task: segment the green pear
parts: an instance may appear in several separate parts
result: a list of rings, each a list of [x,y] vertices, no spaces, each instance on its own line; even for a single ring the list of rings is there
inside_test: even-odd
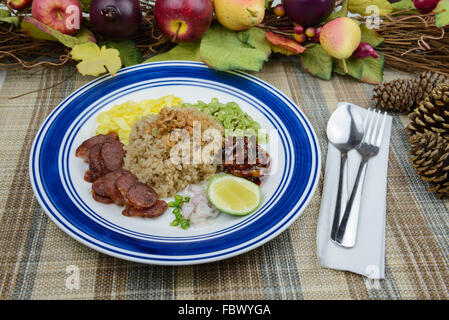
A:
[[[265,0],[214,0],[214,7],[216,16],[218,20],[222,25],[231,30],[239,31],[248,29],[259,24],[263,21],[265,13]]]

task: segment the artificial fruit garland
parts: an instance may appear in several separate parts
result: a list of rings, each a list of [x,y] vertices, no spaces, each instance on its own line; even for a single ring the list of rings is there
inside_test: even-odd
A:
[[[82,62],[99,63],[104,67],[91,72],[86,68],[77,68],[85,75],[98,75],[99,70],[107,70],[113,74],[117,71],[117,65],[126,66],[144,61],[143,56],[149,61],[172,60],[176,59],[201,61],[218,70],[233,70],[260,71],[272,54],[283,54],[298,58],[303,68],[315,76],[328,80],[335,74],[348,75],[364,82],[377,84],[382,81],[384,63],[383,48],[395,46],[383,44],[384,38],[371,28],[369,6],[375,4],[379,14],[386,20],[392,12],[403,12],[406,16],[411,9],[418,16],[418,9],[428,11],[418,1],[404,0],[391,4],[386,0],[348,0],[344,1],[324,0],[286,0],[273,8],[271,0],[217,0],[213,2],[216,20],[210,23],[212,0],[182,0],[183,7],[189,8],[197,4],[197,13],[192,15],[191,10],[170,10],[170,4],[175,0],[158,0],[156,8],[146,2],[139,4],[145,8],[140,16],[122,20],[120,30],[110,33],[98,21],[118,18],[107,8],[128,3],[136,5],[136,0],[83,0],[63,0],[78,2],[83,10],[90,13],[90,19],[85,19],[75,35],[29,16],[29,9],[14,10],[11,3],[21,0],[8,0],[9,11],[0,9],[0,29],[9,26],[15,35],[20,31],[36,39],[63,43],[68,48],[70,55],[61,46],[61,55]],[[6,60],[10,61],[15,59],[25,66],[34,66],[23,62],[27,51],[16,41],[17,50],[9,51],[10,46],[2,50],[2,44],[10,44],[13,39],[0,42],[0,64]],[[449,0],[440,0],[428,15],[434,15],[437,24],[440,28],[449,22]],[[34,0],[35,3],[48,4],[55,0]],[[357,19],[347,17],[351,13],[361,14]],[[101,16],[96,18],[92,11],[100,12]],[[386,52],[389,62],[392,54]],[[167,9],[159,9],[160,13],[158,20],[158,7]],[[56,48],[55,44],[47,47]],[[39,50],[45,50],[43,45]]]

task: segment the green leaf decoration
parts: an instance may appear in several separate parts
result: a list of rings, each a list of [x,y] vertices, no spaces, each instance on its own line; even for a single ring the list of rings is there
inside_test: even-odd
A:
[[[333,72],[339,75],[346,76],[344,75],[348,75],[343,71],[343,67],[340,60],[334,58],[333,61]]]
[[[270,44],[271,49],[273,53],[277,53],[282,54],[287,56],[296,55],[298,55],[294,52],[292,52],[292,51],[282,47],[272,44]]]
[[[315,44],[309,48],[300,55],[300,60],[303,67],[306,71],[313,75],[325,80],[330,80],[332,75],[333,66],[333,62],[331,57],[325,52],[319,44]]]
[[[438,4],[434,11],[436,13],[435,18],[435,25],[439,28],[441,28],[449,24],[449,0],[441,0]]]
[[[342,4],[337,11],[332,12],[330,16],[326,19],[326,22],[328,22],[340,17],[346,17],[348,14],[349,0],[345,0]]]
[[[34,38],[44,40],[58,41],[67,47],[72,48],[80,44],[88,42],[96,42],[95,38],[91,32],[87,29],[83,28],[78,32],[76,36],[72,36],[64,34],[44,24],[32,17],[27,16],[22,24],[22,28],[26,34]]]
[[[273,0],[265,0],[265,5],[266,9],[270,9],[272,6],[272,4]]]
[[[113,75],[121,68],[122,64],[119,51],[117,49],[107,48],[103,45],[100,50],[97,44],[90,42],[77,45],[70,52],[72,58],[75,60],[81,61],[77,66],[78,71],[83,75],[97,76],[108,71]]]
[[[90,7],[92,0],[81,0],[79,1],[82,9],[82,11],[87,13],[90,12]]]
[[[24,33],[28,36],[35,39],[42,40],[58,41],[56,38],[45,32],[36,27],[35,25],[27,21],[26,17],[25,19],[23,19],[21,23],[21,27]]]
[[[202,61],[212,68],[219,70],[235,70],[260,71],[268,57],[267,51],[258,47],[256,48],[249,45],[241,41],[238,33],[227,29],[219,25],[214,25],[206,32],[201,41],[199,54]]]
[[[0,12],[0,23],[2,22],[12,24],[17,27],[19,26],[19,18],[15,16],[13,18],[11,15],[9,11],[10,10],[1,9]]]
[[[4,22],[7,23],[12,24],[16,27],[20,26],[19,25],[19,18],[15,16],[13,17],[6,17],[0,18],[0,22]]]
[[[378,52],[379,58],[368,57],[361,59],[357,59],[353,57],[346,59],[346,64],[348,69],[348,73],[344,73],[342,62],[341,60],[334,59],[334,73],[341,75],[348,75],[353,77],[363,82],[370,84],[378,84],[382,83],[383,78],[384,64],[384,56]]]
[[[265,36],[266,32],[260,28],[254,27],[248,30],[244,31],[238,33],[238,37],[240,41],[248,45],[253,48],[264,52],[267,56],[268,57],[271,53],[271,48],[270,44],[266,38]]]
[[[346,74],[344,71],[343,61],[335,59],[334,66],[334,72],[341,75],[349,75],[358,80],[362,78],[363,69],[363,65],[362,60],[364,59],[358,59],[351,57],[345,60],[348,72]]]
[[[87,42],[91,42],[96,43],[96,39],[93,33],[88,29],[84,27],[81,27],[81,28],[78,32],[74,37],[78,40],[74,41],[78,44],[86,43]]]
[[[364,16],[371,15],[377,13],[381,16],[385,16],[389,14],[393,11],[393,7],[388,0],[349,0],[349,11],[352,13],[356,13],[360,14]],[[378,12],[374,11],[378,10]]]
[[[0,9],[0,18],[2,18],[9,17],[10,15],[10,11],[5,9]]]
[[[154,62],[174,60],[197,61],[201,61],[199,58],[199,54],[200,42],[190,42],[188,43],[181,43],[169,51],[164,53],[159,54],[152,57],[144,62]]]
[[[124,40],[120,41],[111,41],[106,44],[106,48],[113,48],[119,50],[121,60],[124,66],[126,67],[142,63],[143,61],[142,54],[137,48],[132,40]]]
[[[363,68],[362,76],[360,80],[366,83],[376,85],[382,83],[383,79],[384,63],[384,56],[378,52],[379,58],[368,57],[368,58],[361,59]]]
[[[391,4],[394,10],[398,11],[400,10],[415,9],[415,8],[414,4],[412,0],[401,0],[397,2]]]
[[[376,47],[381,44],[384,40],[384,38],[379,35],[374,29],[371,29],[367,28],[365,24],[361,24],[363,25],[360,25],[361,33],[362,35],[361,42],[365,42],[370,44],[374,47]]]

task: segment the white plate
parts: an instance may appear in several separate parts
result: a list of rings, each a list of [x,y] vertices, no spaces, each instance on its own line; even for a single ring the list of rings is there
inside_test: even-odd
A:
[[[154,264],[172,265],[202,263],[224,259],[250,250],[270,240],[284,230],[299,217],[310,200],[317,185],[320,169],[320,149],[314,132],[309,122],[297,106],[284,95],[268,84],[252,76],[238,72],[216,72],[199,63],[189,62],[164,62],[139,65],[121,70],[115,77],[104,76],[79,89],[63,101],[44,122],[34,141],[30,157],[30,176],[34,192],[41,205],[52,220],[67,233],[85,245],[107,254],[129,260]],[[271,134],[267,150],[272,158],[274,170],[262,187],[263,204],[255,213],[244,217],[237,217],[222,213],[213,223],[184,230],[170,226],[173,216],[169,211],[157,219],[130,218],[123,216],[119,207],[95,202],[91,195],[91,185],[83,180],[86,164],[75,156],[75,150],[82,142],[95,134],[97,115],[117,104],[130,100],[137,101],[169,95],[177,95],[185,102],[195,103],[199,100],[207,102],[216,97],[222,102],[236,102]]]

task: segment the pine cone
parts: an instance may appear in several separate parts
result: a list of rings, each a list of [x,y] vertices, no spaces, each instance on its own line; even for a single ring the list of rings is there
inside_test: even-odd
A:
[[[417,93],[416,100],[418,104],[422,100],[428,97],[435,88],[442,83],[449,82],[449,78],[445,75],[429,71],[421,72],[417,81]]]
[[[438,73],[428,71],[420,73],[418,77],[411,79],[401,79],[390,81],[378,86],[374,89],[375,93],[373,100],[376,108],[382,109],[388,111],[404,112],[408,113],[413,111],[419,104],[422,100],[429,96],[433,89],[443,82],[449,82],[449,78],[439,73]]]
[[[419,133],[409,138],[413,148],[409,152],[412,157],[410,159],[419,176],[425,181],[431,182],[433,186],[429,190],[436,193],[440,198],[449,196],[449,141],[442,137],[441,135],[433,133],[427,133],[423,134]]]
[[[438,133],[445,137],[449,137],[449,83],[443,83],[434,89],[428,97],[420,103],[418,107],[411,113],[409,115],[410,122],[406,129],[409,134],[413,135],[416,133]]]
[[[412,110],[415,103],[417,80],[415,79],[397,79],[380,85],[374,88],[374,93],[373,100],[376,108],[388,111],[409,112]]]

